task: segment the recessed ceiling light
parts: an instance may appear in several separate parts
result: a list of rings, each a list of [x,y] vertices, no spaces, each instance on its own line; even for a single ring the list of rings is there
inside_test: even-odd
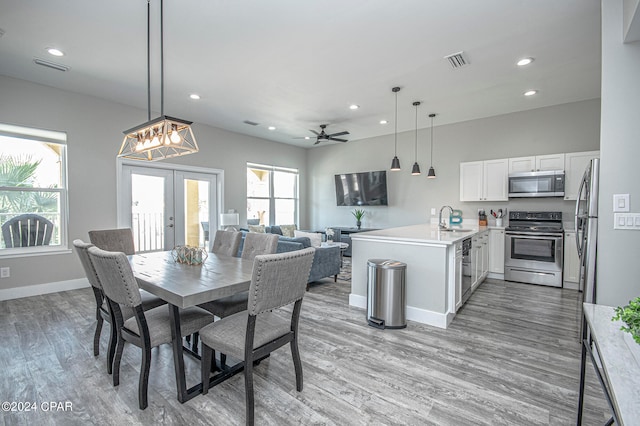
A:
[[[194,100],[199,100],[200,98],[201,97],[197,94],[190,94],[190,98]]]
[[[537,94],[537,90],[529,90],[525,92],[524,91],[524,96],[532,96],[536,94]]]
[[[268,129],[269,130],[274,131],[272,130],[276,130],[276,127],[272,126],[269,126]]]
[[[307,136],[303,138],[306,140],[309,140],[310,138],[311,137]]]
[[[524,58],[519,60],[517,63],[518,66],[524,66],[528,65],[534,61],[534,58],[530,58]]]
[[[47,48],[47,52],[52,55],[55,56],[59,57],[64,56],[64,52],[56,48]]]
[[[359,108],[359,105],[353,104],[348,107],[352,110],[355,110]]]
[[[383,125],[388,124],[388,121],[386,120],[380,120],[380,121],[379,123]]]

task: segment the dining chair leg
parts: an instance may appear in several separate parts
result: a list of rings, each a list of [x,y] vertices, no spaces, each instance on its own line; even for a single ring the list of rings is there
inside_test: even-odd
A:
[[[193,340],[191,348],[192,351],[197,354],[198,352],[199,333],[197,332],[193,334]]]
[[[226,369],[226,354],[220,353],[220,361],[221,369]]]
[[[110,336],[108,345],[107,360],[107,370],[108,374],[112,374],[114,358],[116,350],[117,338],[117,332],[115,327],[111,324],[110,331]]]
[[[253,377],[253,361],[252,357],[248,357],[250,358],[245,360],[244,368],[245,382],[246,411],[246,426],[253,426],[255,421],[254,414],[254,400]]]
[[[296,335],[290,343],[295,372],[296,380],[296,388],[299,393],[303,390],[303,374],[301,361],[297,341],[297,337]]]
[[[94,356],[99,356],[99,349],[100,337],[103,324],[104,320],[102,318],[98,313],[96,328],[94,335],[93,348]]]
[[[148,404],[148,400],[147,396],[148,390],[148,384],[150,367],[151,355],[151,348],[143,344],[142,353],[142,362],[139,381],[139,406],[141,410],[147,409]]]
[[[119,375],[120,365],[122,357],[124,346],[124,341],[121,336],[118,336],[117,343],[113,365],[113,386],[119,386]]]
[[[212,349],[203,343],[202,345],[201,364],[201,371],[202,393],[203,395],[208,393],[209,387],[209,382],[210,374],[212,367],[212,359],[214,353]]]

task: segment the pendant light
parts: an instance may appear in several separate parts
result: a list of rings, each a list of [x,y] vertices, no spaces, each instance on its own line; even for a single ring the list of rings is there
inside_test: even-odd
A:
[[[394,123],[395,127],[394,138],[394,158],[393,158],[390,170],[393,171],[397,171],[401,170],[400,164],[399,160],[397,156],[397,113],[398,109],[397,104],[398,106],[397,100],[398,92],[400,91],[400,87],[394,87],[391,92],[395,93],[395,119]]]
[[[159,118],[151,119],[151,89],[150,50],[150,0],[147,0],[147,87],[148,95],[147,99],[148,115],[148,121],[140,125],[124,131],[125,136],[117,157],[146,161],[155,161],[188,154],[198,152],[198,146],[190,126],[193,122],[164,115],[164,63],[163,40],[163,0],[160,0],[160,84],[161,112]]]
[[[427,178],[431,179],[436,178],[436,175],[435,170],[433,166],[433,143],[434,145],[433,136],[433,122],[435,116],[436,116],[435,112],[428,115],[431,119],[431,165],[428,172]]]
[[[415,176],[420,175],[421,173],[419,165],[417,161],[418,138],[418,107],[421,103],[417,101],[412,103],[415,107],[415,160],[414,165],[413,165],[411,174]]]

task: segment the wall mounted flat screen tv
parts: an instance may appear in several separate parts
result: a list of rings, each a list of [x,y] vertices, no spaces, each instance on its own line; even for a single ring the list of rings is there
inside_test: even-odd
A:
[[[342,174],[335,175],[336,196],[337,206],[364,206],[368,205],[373,206],[377,205],[382,206],[388,205],[386,171],[378,171]]]

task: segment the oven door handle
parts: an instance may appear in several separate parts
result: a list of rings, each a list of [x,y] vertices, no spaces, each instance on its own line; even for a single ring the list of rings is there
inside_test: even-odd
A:
[[[546,240],[556,240],[560,239],[560,241],[563,237],[562,236],[554,235],[537,235],[523,234],[519,234],[507,233],[506,235],[510,237],[525,238],[525,239]]]

